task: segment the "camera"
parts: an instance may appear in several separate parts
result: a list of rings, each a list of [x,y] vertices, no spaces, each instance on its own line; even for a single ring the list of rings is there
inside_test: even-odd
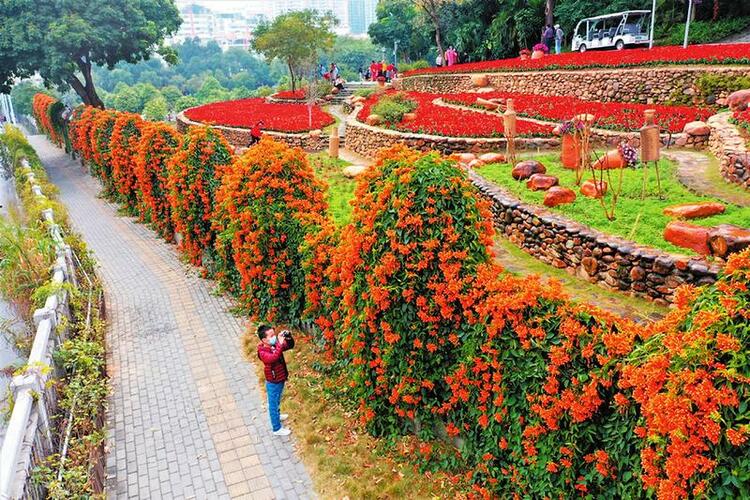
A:
[[[287,338],[291,336],[289,330],[283,330],[280,332],[280,336]]]

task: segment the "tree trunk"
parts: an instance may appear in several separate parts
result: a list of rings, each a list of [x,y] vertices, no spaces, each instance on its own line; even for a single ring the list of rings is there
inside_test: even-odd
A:
[[[292,89],[293,93],[296,89],[296,80],[292,64],[288,61],[288,67],[290,74]]]
[[[439,18],[437,12],[431,13],[433,12],[429,13],[434,25],[435,31],[435,39],[438,52],[441,56],[442,60],[442,66],[447,66],[447,62],[444,51],[442,47],[442,40],[440,26]]]
[[[91,62],[86,58],[82,57],[76,61],[79,70],[84,78],[84,83],[81,83],[79,79],[74,75],[71,75],[69,82],[71,86],[81,98],[84,104],[92,106],[100,109],[104,109],[104,104],[97,94],[93,80],[91,70]]]
[[[554,26],[554,15],[553,13],[555,4],[555,0],[546,0],[545,7],[545,21],[547,25]]]

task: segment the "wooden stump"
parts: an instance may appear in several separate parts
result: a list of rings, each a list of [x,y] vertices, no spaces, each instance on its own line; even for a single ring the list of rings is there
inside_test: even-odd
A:
[[[723,258],[726,258],[729,254],[739,252],[750,246],[750,229],[741,228],[741,227],[729,224],[723,224],[709,229],[709,237],[708,244],[712,255]]]

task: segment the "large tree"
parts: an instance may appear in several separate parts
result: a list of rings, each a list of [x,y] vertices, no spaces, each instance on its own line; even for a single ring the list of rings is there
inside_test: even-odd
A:
[[[338,22],[331,12],[320,14],[316,11],[310,10],[289,13],[279,16],[272,21],[260,24],[255,31],[252,43],[252,49],[265,56],[269,62],[275,59],[279,59],[285,63],[289,71],[292,86],[292,90],[296,90],[296,83],[302,72],[304,67],[314,61],[320,51],[332,49],[335,39],[335,35],[332,30]]]
[[[424,24],[424,18],[416,7],[413,0],[380,0],[377,5],[376,12],[377,20],[369,26],[368,33],[373,42],[389,49],[394,46],[394,42],[398,41],[402,61],[410,62],[413,60],[426,58],[431,43],[429,31]]]
[[[462,3],[462,0],[413,0],[416,6],[423,10],[433,24],[436,46],[439,54],[443,55],[443,65],[447,64],[446,58],[444,57],[443,38],[441,23],[441,14],[445,6],[452,5],[456,5]]]
[[[164,39],[177,31],[181,21],[173,0],[1,0],[0,5],[0,91],[7,92],[15,77],[28,77],[38,71],[48,86],[55,86],[63,90],[71,88],[79,95],[85,104],[103,108],[103,103],[97,93],[92,76],[92,66],[102,65],[112,69],[120,60],[131,64],[148,58],[157,50],[170,62],[174,62],[174,53],[161,45]]]

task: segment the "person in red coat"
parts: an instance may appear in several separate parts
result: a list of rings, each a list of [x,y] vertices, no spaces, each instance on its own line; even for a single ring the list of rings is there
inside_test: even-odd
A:
[[[261,120],[256,123],[251,129],[251,139],[250,146],[260,141],[262,134],[262,127],[264,126],[264,122]]]
[[[267,325],[260,325],[257,331],[260,342],[258,346],[258,356],[264,365],[269,412],[273,435],[286,436],[291,433],[290,429],[283,427],[281,422],[287,419],[287,414],[280,414],[280,403],[285,383],[288,378],[288,372],[283,353],[294,347],[294,340],[289,330],[282,330],[277,337],[273,327]]]

